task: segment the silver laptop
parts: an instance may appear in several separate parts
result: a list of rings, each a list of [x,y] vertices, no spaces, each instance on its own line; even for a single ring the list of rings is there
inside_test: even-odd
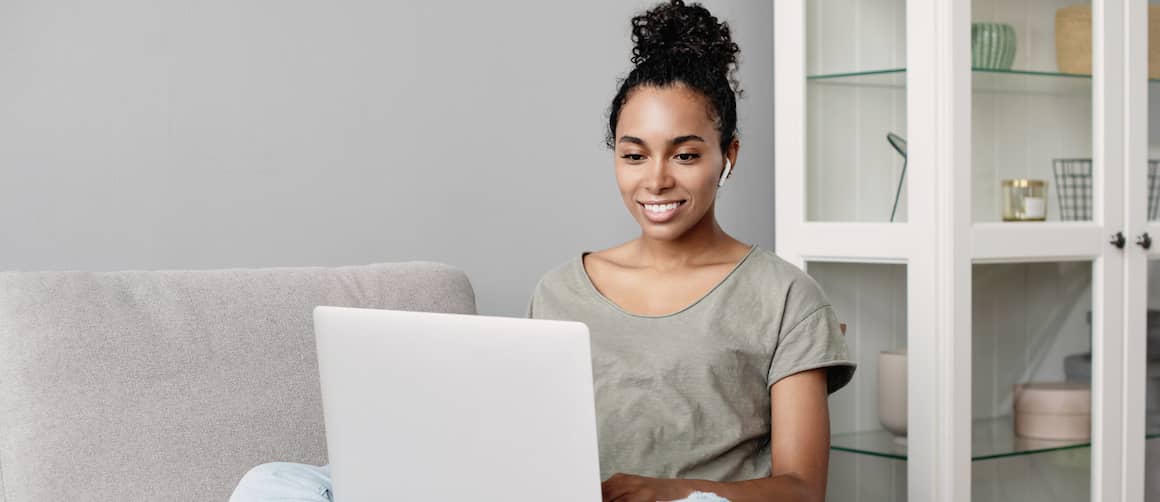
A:
[[[314,317],[327,444],[336,502],[399,500],[467,501],[601,501],[589,335],[586,325],[576,322],[332,307],[316,307]]]

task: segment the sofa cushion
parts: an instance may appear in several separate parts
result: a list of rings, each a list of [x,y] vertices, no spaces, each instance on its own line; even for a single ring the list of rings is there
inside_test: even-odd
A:
[[[256,464],[276,460],[324,464],[326,456],[311,309],[319,305],[467,313],[475,313],[474,293],[464,273],[448,266],[424,261],[362,266],[185,271],[63,272],[2,272],[0,278],[0,493],[5,501],[58,500],[225,500],[241,476]]]

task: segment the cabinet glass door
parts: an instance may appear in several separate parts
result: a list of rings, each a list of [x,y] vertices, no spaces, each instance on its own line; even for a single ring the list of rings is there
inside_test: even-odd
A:
[[[906,166],[906,4],[904,0],[811,0],[806,3],[806,174],[805,214],[808,221],[848,222],[901,222],[907,219],[905,170]]]
[[[972,215],[975,222],[1018,222],[1022,224],[1063,221],[1090,221],[1094,219],[1093,195],[1102,178],[1096,173],[1100,166],[1093,165],[1093,120],[1091,62],[1091,4],[1067,0],[973,0],[971,33],[972,101]]]
[[[1156,64],[1150,63],[1153,57],[1150,49],[1146,63],[1143,57],[1132,59],[1128,64],[1138,68],[1137,74],[1139,79],[1147,78],[1146,93],[1148,102],[1147,115],[1140,123],[1147,123],[1147,168],[1145,178],[1139,181],[1146,187],[1146,205],[1143,209],[1146,213],[1146,220],[1153,222],[1160,221],[1160,54],[1157,54],[1158,60]],[[1150,0],[1148,7],[1148,28],[1141,36],[1149,48],[1160,41],[1154,41],[1149,38],[1154,30],[1158,31],[1157,36],[1160,36],[1160,0]],[[1130,108],[1129,113],[1137,110]]]
[[[1160,502],[1160,260],[1159,243],[1150,242],[1160,237],[1160,59],[1155,64],[1152,46],[1160,42],[1152,37],[1160,35],[1160,1],[1152,0],[1146,6],[1133,4],[1130,8],[1147,8],[1146,20],[1131,18],[1128,28],[1138,35],[1129,39],[1139,47],[1134,51],[1129,51],[1126,63],[1130,80],[1127,111],[1129,124],[1128,181],[1126,190],[1133,218],[1129,220],[1133,229],[1134,253],[1141,253],[1147,257],[1129,259],[1128,277],[1146,275],[1146,301],[1130,301],[1126,335],[1144,335],[1143,371],[1137,373],[1136,378],[1143,378],[1144,403],[1135,410],[1144,413],[1144,501]],[[1136,104],[1140,98],[1147,100],[1147,107]],[[1137,133],[1137,127],[1147,131]],[[1141,291],[1130,287],[1129,292]]]
[[[1094,360],[1115,364],[1123,360],[1119,337],[1122,330],[1124,257],[1132,245],[1124,227],[1122,162],[1115,149],[1123,145],[1122,103],[1116,94],[1122,64],[1093,42],[1111,21],[1122,22],[1120,0],[971,0],[970,52],[971,84],[971,216],[974,226],[975,264],[972,269],[972,500],[1082,501],[1108,498],[1119,490],[1112,462],[1093,462],[1093,455],[1120,456],[1118,380],[1093,377]]]
[[[831,447],[827,499],[837,501],[907,500],[907,352],[907,266],[902,264],[808,262],[806,270],[825,291],[842,323],[846,325],[846,337],[851,354],[858,366],[857,374],[848,386],[830,397]]]
[[[972,291],[972,399],[973,419],[972,442],[972,499],[976,501],[1033,501],[1056,502],[1089,500],[1091,484],[1091,403],[1090,370],[1093,267],[1090,261],[1067,262],[983,264],[973,266]]]
[[[1160,502],[1160,256],[1152,255],[1147,263],[1148,268],[1147,307],[1145,327],[1147,360],[1145,372],[1145,402],[1143,408],[1145,415],[1145,471],[1145,500],[1149,502]]]

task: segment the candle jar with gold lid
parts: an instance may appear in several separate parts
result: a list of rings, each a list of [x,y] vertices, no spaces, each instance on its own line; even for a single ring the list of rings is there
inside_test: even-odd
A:
[[[1002,198],[1003,202],[1002,213],[1002,221],[1046,221],[1047,202],[1046,191],[1046,182],[1042,180],[1028,179],[1011,179],[1002,181]]]

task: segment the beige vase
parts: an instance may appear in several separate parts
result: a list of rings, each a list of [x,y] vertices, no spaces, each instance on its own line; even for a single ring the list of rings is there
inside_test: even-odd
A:
[[[1055,28],[1057,64],[1061,73],[1086,74],[1090,75],[1092,71],[1092,12],[1090,3],[1061,8],[1056,11]],[[1148,60],[1148,74],[1150,79],[1160,78],[1160,5],[1149,5],[1148,34],[1149,43]]]
[[[907,434],[907,415],[908,411],[907,396],[907,358],[906,349],[896,351],[884,351],[879,354],[877,373],[878,414],[881,425],[888,431],[896,436],[897,441],[904,442]]]

